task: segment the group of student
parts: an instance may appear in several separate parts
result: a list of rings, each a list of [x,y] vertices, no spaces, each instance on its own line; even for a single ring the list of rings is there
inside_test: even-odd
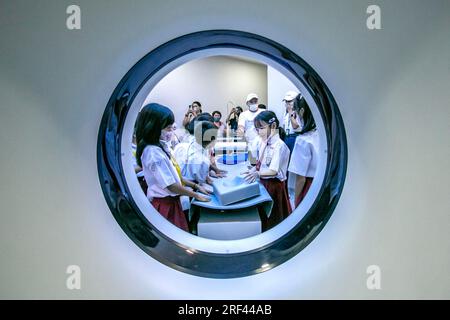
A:
[[[243,173],[246,182],[259,181],[267,190],[273,201],[273,208],[269,217],[261,215],[263,232],[270,229],[287,217],[292,211],[287,189],[288,171],[295,175],[295,206],[298,206],[305,196],[314,178],[317,160],[318,138],[315,122],[310,109],[303,96],[294,92],[288,92],[284,99],[286,114],[281,125],[275,113],[258,107],[258,95],[249,93],[246,102],[248,110],[244,111],[235,109],[228,116],[226,125],[220,122],[220,113],[215,112],[211,114],[202,112],[201,104],[196,101],[192,103],[182,122],[188,134],[182,141],[177,140],[174,144],[175,116],[168,107],[155,103],[151,103],[143,107],[136,122],[136,163],[141,167],[147,186],[147,196],[154,208],[164,217],[178,227],[189,232],[192,228],[183,209],[181,198],[186,197],[200,201],[209,201],[210,190],[204,186],[212,184],[213,178],[226,177],[226,172],[219,169],[216,164],[213,152],[214,143],[224,127],[233,126],[236,134],[246,140],[256,163]]]
[[[228,136],[232,136],[236,135],[238,128],[243,132],[246,125],[246,121],[254,121],[250,119],[253,112],[244,112],[242,107],[238,106],[232,108],[225,121],[222,121],[222,113],[217,110],[209,114],[212,116],[213,124],[219,129],[218,134],[219,137]],[[203,113],[202,109],[202,105],[199,101],[195,101],[190,105],[189,104],[188,109],[184,116],[182,123],[183,127],[187,128],[187,125],[198,115]],[[251,106],[255,105],[256,110],[264,111],[268,108],[263,104],[258,104],[258,97],[255,93],[250,93],[247,97],[246,103]]]

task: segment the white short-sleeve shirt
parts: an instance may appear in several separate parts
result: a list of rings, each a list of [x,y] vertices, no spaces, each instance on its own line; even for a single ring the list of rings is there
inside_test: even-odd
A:
[[[250,142],[249,141],[247,145],[248,147],[248,151],[254,156],[252,157],[257,157],[257,151],[262,140],[261,139],[259,135],[258,135],[254,138]]]
[[[254,125],[254,120],[256,116],[264,110],[260,109],[256,110],[258,111],[252,112],[249,110],[247,110],[243,112],[239,115],[238,127],[240,126],[244,127],[245,135],[246,140],[249,142],[253,140],[258,135]]]
[[[295,143],[290,162],[288,170],[293,173],[301,176],[308,177],[314,177],[315,175],[318,159],[319,138],[317,130],[314,130],[307,133],[298,136]]]
[[[169,196],[177,196],[177,194],[168,190],[167,187],[175,183],[182,183],[175,168],[167,154],[158,146],[152,145],[147,145],[142,153],[141,160],[145,179],[148,186],[147,193],[147,197],[150,201],[154,198],[161,198]]]
[[[265,169],[269,169],[277,172],[276,178],[277,178],[281,181],[285,181],[287,178],[287,173],[290,151],[286,144],[281,140],[278,134],[272,136],[267,143],[267,145],[264,149],[266,142],[261,139],[259,141],[257,153],[258,159],[262,159],[260,171]],[[269,179],[275,177],[261,177],[261,179]],[[259,153],[263,152],[263,154]]]
[[[175,148],[173,153],[175,158],[177,162],[180,167],[183,178],[201,183],[205,183],[207,177],[209,173],[210,161],[209,152],[196,142],[194,135],[192,136],[185,142],[179,143]]]

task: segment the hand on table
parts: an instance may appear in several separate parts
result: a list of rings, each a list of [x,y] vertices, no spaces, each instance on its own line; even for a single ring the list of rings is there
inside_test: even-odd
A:
[[[210,197],[207,197],[197,193],[195,197],[196,200],[202,202],[209,202],[211,200]]]
[[[200,193],[202,193],[206,195],[212,194],[212,191],[207,190],[205,187],[199,185],[197,189]]]
[[[221,178],[226,177],[226,173],[228,172],[222,170],[218,172],[211,170],[210,172],[210,176],[216,178]]]
[[[220,170],[218,174],[217,172],[216,175],[218,178],[222,178],[227,176],[227,171]]]
[[[256,170],[256,167],[253,167],[253,168],[249,170],[242,173],[246,182],[251,183],[255,182],[259,177],[259,171]]]

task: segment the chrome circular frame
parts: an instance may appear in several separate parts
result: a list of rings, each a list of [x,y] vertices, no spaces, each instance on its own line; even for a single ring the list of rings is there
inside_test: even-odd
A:
[[[231,278],[247,276],[269,270],[291,258],[303,249],[318,235],[329,219],[336,206],[344,186],[347,164],[347,146],[344,125],[337,104],[328,88],[316,72],[302,59],[285,47],[273,41],[255,34],[232,30],[210,30],[185,35],[170,41],[151,51],[130,69],[117,86],[108,102],[100,124],[97,147],[97,160],[100,183],[108,205],[118,223],[128,236],[145,252],[159,261],[177,270],[199,276],[215,278]],[[266,57],[287,69],[293,77],[300,81],[316,104],[325,127],[327,150],[327,159],[324,178],[318,195],[306,214],[291,230],[278,239],[257,249],[238,253],[215,253],[193,250],[185,245],[175,241],[154,227],[136,205],[125,178],[121,160],[122,155],[121,144],[124,125],[129,109],[134,99],[146,82],[162,68],[173,61],[191,53],[212,48],[229,48],[245,50]]]

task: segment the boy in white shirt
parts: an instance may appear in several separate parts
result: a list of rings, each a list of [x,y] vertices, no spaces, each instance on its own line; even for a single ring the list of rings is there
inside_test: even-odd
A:
[[[218,131],[217,127],[212,123],[208,121],[197,121],[194,125],[194,132],[186,141],[177,145],[174,150],[174,155],[180,167],[181,171],[183,177],[189,180],[194,181],[200,184],[210,183],[212,182],[209,174],[211,163],[209,152],[209,150],[213,147]]]

